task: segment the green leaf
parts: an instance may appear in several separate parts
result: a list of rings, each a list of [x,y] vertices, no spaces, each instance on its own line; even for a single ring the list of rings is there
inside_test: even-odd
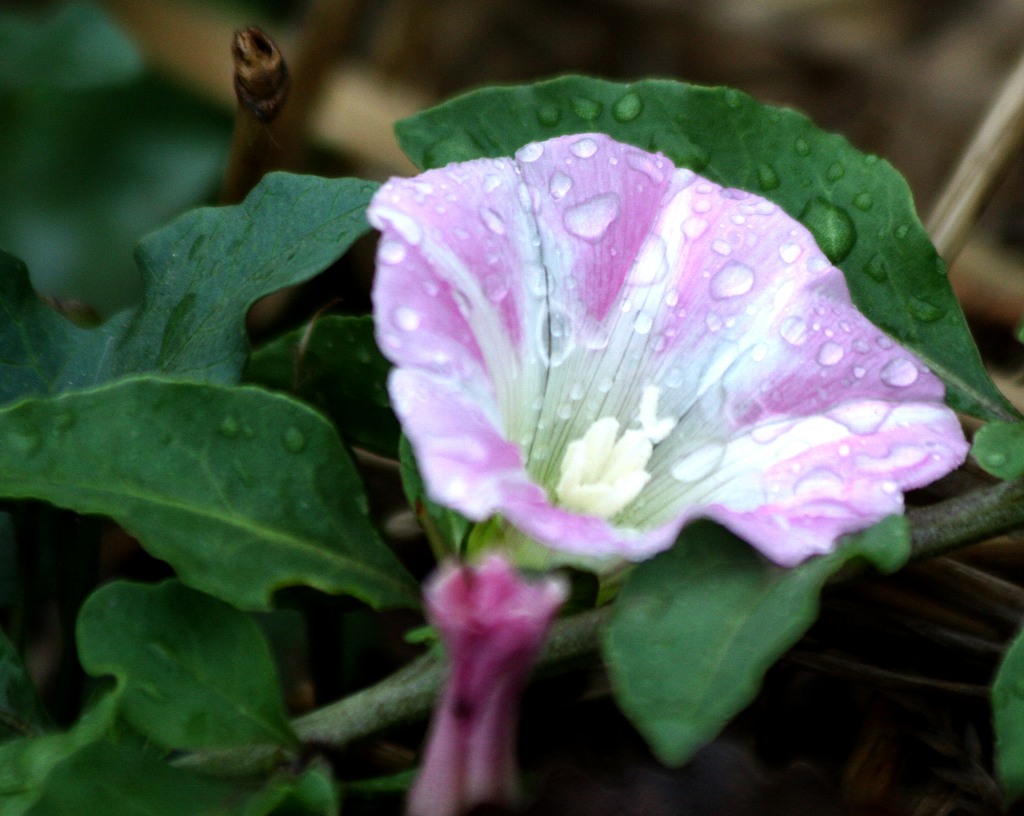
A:
[[[688,526],[675,548],[635,568],[616,602],[614,615],[605,634],[604,651],[618,702],[664,762],[679,765],[710,740],[757,695],[764,674],[817,618],[820,592],[827,579],[853,558],[862,558],[888,572],[901,566],[910,555],[909,530],[904,517],[892,517],[844,543],[837,552],[788,570],[772,565],[728,531],[707,521]]]
[[[71,3],[55,9],[48,17],[39,19],[9,12],[0,13],[0,92],[35,86],[50,86],[72,89],[123,81],[137,76],[142,70],[141,59],[131,42],[93,4]]]
[[[688,167],[721,184],[768,196],[810,229],[829,258],[843,270],[856,305],[875,323],[923,358],[948,387],[948,401],[954,408],[989,419],[1019,416],[988,378],[946,276],[946,270],[917,217],[907,184],[889,163],[858,152],[843,137],[820,131],[801,113],[762,105],[737,90],[693,86],[663,79],[624,84],[572,76],[531,85],[480,89],[398,123],[396,130],[404,150],[419,167],[434,167],[484,156],[508,156],[525,143],[577,132],[601,132],[644,149],[662,152],[679,165]]]
[[[339,811],[339,797],[332,778],[326,769],[310,767],[298,779],[289,779],[283,775],[272,779],[263,789],[248,800],[240,816],[336,816]]]
[[[1024,475],[1024,423],[1012,423],[995,421],[987,424],[978,430],[974,438],[971,453],[981,467],[990,474],[1004,480],[1014,480]]]
[[[102,814],[108,816],[224,816],[241,811],[234,803],[240,796],[236,784],[196,774],[165,763],[156,752],[136,739],[104,739],[86,745],[55,765],[42,785],[36,802],[26,810],[11,811],[29,816],[56,816],[60,814]]]
[[[332,420],[346,442],[391,458],[398,458],[399,423],[391,410],[385,382],[391,366],[380,353],[375,343],[373,323],[369,317],[331,316],[323,317],[268,344],[254,353],[244,376],[247,381],[294,394],[325,412]]]
[[[145,299],[138,308],[90,331],[72,325],[39,302],[18,259],[0,254],[0,371],[0,402],[25,396],[52,394],[136,373],[151,372],[216,382],[236,382],[249,354],[244,322],[249,306],[266,294],[313,277],[340,257],[359,236],[370,230],[364,213],[375,184],[351,179],[332,180],[276,173],[265,178],[242,204],[232,207],[206,208],[190,212],[142,242],[137,253],[145,284]]]
[[[39,700],[34,684],[28,675],[13,645],[7,637],[0,630],[0,741],[15,737],[38,734],[44,731],[48,725],[48,718]]]
[[[101,739],[113,729],[117,704],[115,695],[107,694],[84,713],[76,725],[70,731],[35,737],[27,737],[0,744],[0,816],[13,816],[24,813],[40,797],[50,775],[59,764],[80,749]]]
[[[82,607],[77,626],[78,649],[83,668],[93,676],[114,675],[120,684],[120,711],[138,731],[166,749],[194,749],[268,743],[290,744],[295,742],[283,704],[272,657],[261,632],[249,616],[223,602],[171,580],[155,586],[120,582],[106,585],[93,594]]]
[[[1008,803],[1024,797],[1024,634],[1020,632],[1003,657],[992,686],[993,719],[996,738],[995,766]]]
[[[331,593],[349,593],[376,607],[418,604],[418,587],[379,538],[369,521],[361,482],[333,427],[319,414],[295,400],[254,387],[233,387],[138,378],[46,399],[29,399],[0,410],[0,497],[43,500],[84,513],[110,516],[136,537],[150,553],[171,563],[185,583],[243,608],[266,608],[277,588],[304,584]]]

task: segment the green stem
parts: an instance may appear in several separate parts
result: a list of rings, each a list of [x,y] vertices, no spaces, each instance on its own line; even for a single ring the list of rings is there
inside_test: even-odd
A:
[[[1024,528],[1024,479],[979,488],[936,504],[909,510],[908,517],[910,522],[913,560],[920,560],[938,555],[955,548],[1019,529]]]

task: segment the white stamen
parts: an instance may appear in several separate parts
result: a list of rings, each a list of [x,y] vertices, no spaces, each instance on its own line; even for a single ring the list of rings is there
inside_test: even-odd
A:
[[[678,420],[669,417],[657,418],[658,403],[661,393],[661,389],[650,384],[645,388],[641,398],[638,417],[643,433],[651,443],[656,444],[664,440],[678,424]]]
[[[561,466],[561,477],[555,491],[559,503],[567,509],[604,518],[612,518],[636,498],[652,476],[645,468],[651,457],[654,446],[645,431],[628,430],[619,437],[619,422],[610,416],[594,422],[582,438],[568,444]]]

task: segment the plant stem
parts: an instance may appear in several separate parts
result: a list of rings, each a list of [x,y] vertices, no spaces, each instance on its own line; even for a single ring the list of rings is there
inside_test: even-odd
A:
[[[234,61],[234,84],[237,100],[235,123],[229,158],[221,195],[221,204],[240,203],[268,169],[277,163],[273,155],[281,150],[275,146],[269,126],[281,110],[289,89],[289,73],[282,55],[271,39],[258,28],[248,28],[235,32],[231,48]]]
[[[1024,528],[1024,479],[979,488],[932,505],[912,509],[907,513],[910,523],[913,561],[935,556],[955,548],[1019,529]]]
[[[927,229],[940,255],[951,265],[965,244],[969,234],[1009,163],[1024,142],[1024,56],[1008,78],[964,153],[957,168],[938,199],[927,222]]]

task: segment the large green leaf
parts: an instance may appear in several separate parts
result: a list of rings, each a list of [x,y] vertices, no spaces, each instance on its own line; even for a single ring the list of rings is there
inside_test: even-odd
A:
[[[886,572],[898,569],[910,555],[909,531],[904,517],[891,517],[844,544],[836,553],[788,570],[771,565],[731,533],[706,521],[689,526],[674,549],[636,567],[617,600],[614,615],[605,635],[604,650],[617,699],[660,758],[670,764],[682,763],[711,739],[757,695],[764,673],[805,631],[817,618],[820,592],[826,580],[851,558],[864,557]]]
[[[687,166],[717,182],[765,195],[807,225],[828,257],[843,269],[856,304],[871,320],[922,357],[946,383],[951,406],[984,418],[1009,418],[1017,414],[988,378],[948,281],[945,268],[918,219],[906,182],[888,163],[856,151],[843,137],[818,130],[806,117],[794,111],[766,106],[733,89],[699,87],[662,79],[623,84],[581,77],[565,77],[532,85],[478,90],[403,121],[395,127],[404,150],[422,168],[480,157],[509,155],[528,142],[576,132],[601,132],[644,149],[661,151],[678,165]]]
[[[83,667],[93,676],[114,675],[120,684],[119,711],[141,733],[166,749],[194,749],[265,743],[287,745],[296,742],[285,713],[272,656],[259,628],[246,614],[225,603],[171,580],[154,586],[119,581],[102,587],[84,603],[77,624],[77,644]]]
[[[992,687],[993,718],[996,737],[996,750],[995,763],[1000,781],[1009,803],[1024,796],[1024,633],[1020,633],[1003,657]]]
[[[236,387],[136,378],[51,398],[29,399],[0,410],[0,497],[40,499],[84,513],[108,515],[139,539],[150,553],[171,563],[184,582],[243,608],[266,608],[275,590],[288,585],[307,585],[332,593],[349,593],[375,606],[417,604],[418,588],[370,526],[360,480],[333,427],[321,415],[293,399],[254,387]]]
[[[194,210],[143,241],[136,252],[145,285],[145,298],[137,308],[94,330],[76,328],[40,304],[26,278],[24,266],[11,256],[0,256],[0,403],[23,396],[50,394],[134,373],[155,372],[216,382],[236,382],[249,354],[243,318],[258,298],[281,288],[307,280],[337,260],[359,236],[370,230],[364,212],[376,184],[352,179],[326,179],[277,173],[267,176],[239,206]]]
[[[38,19],[9,11],[0,13],[0,91],[29,87],[48,86],[68,88],[80,88],[122,81],[138,76],[142,69],[142,62],[134,46],[107,18],[94,4],[76,2],[60,7],[47,17]]]
[[[253,355],[244,377],[248,381],[291,393],[320,408],[332,419],[344,439],[349,443],[392,458],[398,458],[399,423],[391,410],[386,387],[386,380],[390,365],[380,353],[374,340],[374,330],[371,318],[328,315],[317,319],[307,327],[298,329],[257,350]]]
[[[23,664],[10,640],[0,630],[0,742],[9,738],[41,733],[47,727],[48,719],[39,700],[34,684],[26,672]]]

